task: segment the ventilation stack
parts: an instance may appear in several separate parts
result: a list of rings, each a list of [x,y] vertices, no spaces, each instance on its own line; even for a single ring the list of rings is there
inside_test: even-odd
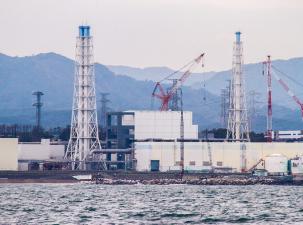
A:
[[[95,161],[94,154],[102,149],[101,147],[98,135],[97,110],[96,107],[95,82],[93,52],[93,39],[90,33],[90,26],[79,26],[79,36],[77,37],[75,66],[74,89],[72,114],[70,138],[65,157],[71,164],[71,169],[75,170],[77,169],[82,170],[91,169],[90,164]]]
[[[226,139],[230,141],[241,142],[246,141],[250,141],[249,134],[248,118],[247,113],[245,94],[245,88],[243,72],[243,56],[242,54],[243,50],[242,43],[240,38],[241,34],[240,32],[236,32],[236,40],[234,44],[233,53],[233,60],[232,77],[230,95],[230,101],[228,118],[227,133]]]

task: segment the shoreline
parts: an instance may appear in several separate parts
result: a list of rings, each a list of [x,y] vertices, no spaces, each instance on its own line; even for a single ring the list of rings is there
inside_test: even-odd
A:
[[[178,172],[157,172],[115,171],[39,171],[17,172],[7,171],[5,172],[0,172],[0,184],[29,183],[69,184],[74,183],[85,183],[111,185],[133,185],[137,184],[150,185],[189,184],[188,185],[256,185],[260,184],[263,185],[290,185],[303,186],[303,176],[292,176],[288,175],[284,176],[254,176],[248,173],[231,173],[227,174],[211,173],[191,173],[187,172],[182,175]]]
[[[197,179],[188,179],[190,180],[182,179],[184,180],[178,179],[164,179],[142,180],[136,180],[114,179],[98,179],[91,181],[96,184],[109,185],[134,185],[138,184],[147,185],[173,185],[177,184],[209,186],[218,185],[222,185],[226,186],[231,185],[243,186],[250,185],[273,185],[301,186],[303,185],[303,181],[297,181],[272,178],[241,178],[243,179],[227,177],[223,178],[219,177],[220,178]]]

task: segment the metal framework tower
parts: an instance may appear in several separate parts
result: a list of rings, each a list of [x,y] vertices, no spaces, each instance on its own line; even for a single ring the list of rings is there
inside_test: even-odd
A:
[[[221,125],[222,127],[226,127],[227,125],[227,121],[229,108],[230,88],[231,83],[230,80],[227,80],[228,84],[227,88],[221,89],[221,101],[220,108],[221,106],[220,119]]]
[[[178,89],[172,96],[169,108],[173,111],[178,111],[179,109],[179,102],[180,98],[179,95],[180,89]],[[178,82],[178,79],[171,79],[173,83],[172,87],[176,86]]]
[[[39,131],[41,127],[41,109],[43,105],[43,103],[41,101],[41,96],[45,94],[44,93],[40,91],[35,91],[37,92],[33,92],[33,95],[37,96],[36,97],[36,101],[33,105],[35,108],[36,106],[36,127]]]
[[[94,152],[100,151],[101,147],[98,135],[97,110],[96,109],[95,80],[93,54],[93,39],[90,33],[90,26],[79,26],[79,35],[77,38],[75,67],[74,90],[72,115],[71,124],[71,132],[65,158],[71,162],[71,166],[73,170],[77,169],[82,170],[88,169],[88,162],[92,162],[95,161],[94,156]],[[99,153],[99,157],[103,158]]]
[[[100,94],[101,96],[101,101],[100,99],[101,107],[101,117],[100,124],[102,128],[106,127],[106,115],[109,109],[108,104],[109,102],[110,104],[110,100],[106,97],[110,94],[108,93],[101,92]]]
[[[252,131],[253,131],[253,124],[255,121],[257,113],[257,104],[261,102],[256,99],[260,96],[260,93],[254,90],[253,90],[249,92],[248,107],[248,112],[249,126],[249,130]]]
[[[233,141],[250,141],[249,134],[248,118],[247,113],[245,94],[245,89],[243,73],[243,57],[242,53],[243,51],[242,42],[240,39],[241,32],[236,32],[236,40],[234,44],[233,53],[233,60],[232,77],[230,94],[229,109],[228,121],[227,130],[227,134],[226,139]]]

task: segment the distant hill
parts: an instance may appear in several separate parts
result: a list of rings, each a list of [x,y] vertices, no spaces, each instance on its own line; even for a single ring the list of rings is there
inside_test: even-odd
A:
[[[288,85],[295,94],[303,99],[303,58],[294,58],[287,60],[273,60],[273,65],[282,72],[288,76],[278,73],[278,74]],[[226,70],[228,71],[201,73],[193,74],[185,84],[195,89],[201,89],[205,84],[205,89],[213,94],[219,96],[222,89],[226,87],[231,77],[231,70]],[[262,63],[248,64],[244,65],[244,73],[246,80],[246,84],[247,94],[251,91],[255,91],[259,93],[258,101],[260,102],[262,106],[266,104],[267,100],[266,94],[267,88],[267,84],[266,77],[262,75]],[[160,80],[167,75],[173,73],[172,69],[165,67],[159,67],[137,68],[125,66],[106,66],[115,73],[122,74],[131,77],[137,80],[147,80],[156,81]],[[279,105],[294,109],[298,109],[298,107],[289,96],[273,76],[272,87],[273,85],[273,103]],[[181,77],[180,73],[174,77]]]
[[[43,122],[44,126],[50,126],[65,125],[70,123],[70,119],[72,102],[74,71],[74,62],[66,57],[53,53],[45,53],[27,57],[11,57],[1,54],[0,57],[0,78],[2,81],[0,84],[0,123],[24,123],[22,124],[34,123],[35,109],[31,106],[35,99],[31,92],[39,90],[46,94],[42,97],[43,103]],[[109,92],[111,101],[110,106],[114,111],[133,109],[151,109],[151,95],[154,85],[154,81],[138,81],[128,76],[115,74],[106,67],[97,63],[95,66],[97,99],[99,100],[99,92]],[[210,105],[202,109],[201,104],[201,90],[196,90],[184,87],[184,94],[185,98],[184,103],[188,110],[192,110],[196,112],[195,121],[204,121],[209,117],[208,121],[214,123],[218,119],[203,113],[203,110],[216,111],[217,105]],[[218,102],[218,97],[208,93],[209,96]]]
[[[279,73],[278,74],[287,84],[294,93],[299,97],[303,98],[303,58],[295,58],[287,60],[274,60],[272,63],[275,67],[287,75],[288,76],[283,75]],[[256,64],[248,64],[244,66],[244,74],[246,79],[246,83],[247,93],[251,91],[259,92],[259,97],[258,101],[261,101],[262,105],[265,105],[267,102],[267,80],[266,76],[262,76],[262,63],[258,63]],[[215,95],[219,95],[222,88],[224,88],[228,85],[227,80],[231,78],[231,70],[216,73],[210,79],[205,82],[206,89]],[[294,109],[298,109],[298,107],[281,86],[273,76],[272,85],[273,104],[288,107]],[[192,87],[199,87],[199,82]]]
[[[156,82],[161,80],[168,75],[176,71],[167,67],[153,67],[139,68],[124,66],[117,66],[107,65],[108,69],[117,74],[125,75],[133,78],[137,80],[143,80],[152,81]],[[209,72],[205,73],[193,73],[188,79],[185,84],[187,86],[191,86],[195,84],[200,83],[205,80],[212,78],[215,73],[216,72]],[[183,72],[180,72],[175,74],[172,78],[177,78],[181,77],[182,73]],[[199,89],[202,86],[200,85]]]
[[[43,113],[42,122],[45,127],[64,126],[70,123],[73,90],[74,68],[74,61],[65,57],[54,53],[46,53],[33,56],[23,57],[11,57],[0,53],[0,123],[10,123],[33,124],[35,120],[35,110],[32,104],[35,100],[31,92],[39,90],[46,94],[42,97],[44,105],[42,109]],[[110,92],[110,106],[114,111],[136,109],[151,109],[152,100],[151,95],[154,85],[153,79],[133,79],[139,75],[129,74],[120,75],[117,71],[114,73],[105,66],[101,64],[97,63],[95,67],[97,99],[100,101],[99,92]],[[184,92],[184,109],[193,111],[194,115],[194,122],[199,124],[202,129],[209,128],[220,127],[220,97],[218,96],[220,88],[226,86],[226,80],[230,72],[226,71],[210,75],[211,78],[206,82],[206,87],[207,91],[201,89],[201,86],[194,88],[186,86],[183,88]],[[274,127],[277,129],[299,129],[302,124],[299,111],[288,108],[288,103],[283,106],[278,106],[274,105]],[[260,65],[256,64],[245,67],[248,76],[255,77],[259,76],[259,83],[252,78],[246,85],[263,89],[260,81],[264,78],[259,73]],[[290,64],[287,64],[288,61],[281,61],[282,64],[278,65],[282,70],[291,74],[299,74],[299,68],[303,68],[299,62],[303,60],[300,58],[297,63],[295,59],[289,60]],[[254,129],[259,130],[264,130],[266,123],[264,122],[266,113],[265,108],[260,105],[259,115],[256,119]],[[160,74],[163,70],[166,76],[171,70],[167,68],[160,68],[159,71],[152,69],[149,71],[155,71],[155,74]],[[289,103],[293,104],[289,97],[285,96]],[[290,70],[286,70],[294,67],[297,69]],[[302,77],[296,77],[296,79],[302,79]],[[281,95],[285,93],[281,89]],[[280,66],[285,64],[285,68]],[[99,102],[96,106],[100,107]]]

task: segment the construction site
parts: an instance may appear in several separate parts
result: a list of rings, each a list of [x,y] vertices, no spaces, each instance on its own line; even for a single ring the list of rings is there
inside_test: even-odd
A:
[[[140,173],[152,172],[184,174],[188,173],[219,174],[253,174],[257,176],[282,176],[303,177],[303,131],[274,131],[272,119],[272,78],[276,80],[299,107],[303,116],[303,105],[299,98],[292,92],[282,78],[283,72],[271,64],[271,55],[266,56],[260,68],[263,68],[263,75],[267,80],[267,129],[264,133],[266,141],[262,142],[252,142],[250,135],[252,124],[249,118],[246,98],[245,79],[243,68],[243,44],[240,32],[236,32],[233,45],[232,76],[228,88],[223,90],[221,97],[223,98],[221,124],[225,126],[226,134],[224,138],[215,138],[207,135],[203,138],[199,137],[199,127],[193,121],[193,113],[184,107],[186,99],[183,95],[182,87],[196,68],[205,68],[204,59],[208,54],[203,52],[179,69],[156,82],[153,90],[149,90],[155,105],[160,105],[157,109],[145,110],[107,111],[108,93],[102,93],[101,118],[98,122],[93,53],[93,39],[90,26],[79,26],[79,33],[76,39],[76,52],[74,82],[73,105],[71,112],[70,137],[68,143],[44,139],[34,142],[21,142],[16,138],[0,138],[0,160],[1,178],[14,179],[26,175],[26,171],[40,171],[40,175],[44,173],[49,177],[50,171],[56,171],[56,178],[61,172],[61,177],[69,171],[74,175],[89,175],[101,172],[108,173],[112,171],[128,173],[132,171]],[[38,91],[33,93],[38,100],[33,104],[36,108],[36,127],[38,131],[41,127],[41,98],[44,92]],[[101,138],[99,134],[100,126],[105,128],[105,137]],[[8,171],[20,171],[16,172],[12,174]]]

